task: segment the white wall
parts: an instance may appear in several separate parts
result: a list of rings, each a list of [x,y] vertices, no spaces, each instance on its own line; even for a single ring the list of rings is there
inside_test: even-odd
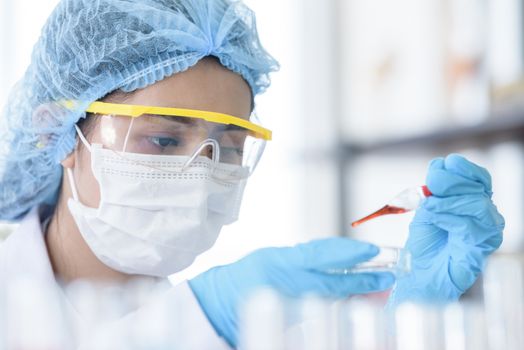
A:
[[[39,37],[40,31],[48,16],[59,0],[40,0],[36,1],[26,0],[0,0],[0,74],[1,79],[0,86],[0,105],[5,105],[6,96],[10,88],[15,82],[21,78],[30,61],[32,47]]]

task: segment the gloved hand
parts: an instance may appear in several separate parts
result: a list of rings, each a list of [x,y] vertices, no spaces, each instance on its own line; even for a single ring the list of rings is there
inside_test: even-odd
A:
[[[274,248],[266,248],[255,251],[237,262],[232,264],[213,268],[191,280],[189,284],[205,313],[219,335],[225,338],[231,346],[235,347],[237,343],[238,320],[237,316],[239,306],[256,288],[267,287],[272,288],[289,297],[296,297],[306,294],[313,294],[330,298],[343,298],[349,295],[385,290],[393,285],[394,277],[390,272],[340,275],[328,274],[326,270],[347,268],[371,258],[378,253],[378,248],[371,244],[343,238],[328,238],[298,245],[294,247]]]
[[[505,223],[491,199],[492,193],[491,177],[487,170],[472,163],[459,155],[453,154],[445,158],[437,158],[430,162],[426,183],[433,195],[425,200],[417,211],[411,225],[406,247],[412,253],[412,271],[410,275],[398,279],[389,301],[388,308],[405,301],[432,302],[454,301],[472,285],[482,270],[487,256],[499,247],[502,242],[502,233]]]

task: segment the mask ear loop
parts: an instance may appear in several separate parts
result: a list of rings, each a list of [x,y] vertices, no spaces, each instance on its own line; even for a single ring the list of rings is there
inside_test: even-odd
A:
[[[79,200],[78,192],[76,187],[74,179],[72,170],[71,168],[67,168],[66,170],[68,177],[70,185],[71,190],[73,195],[73,199],[78,202]]]
[[[79,201],[79,197],[74,178],[73,173],[71,168],[67,168],[66,171],[68,177],[71,190],[73,195],[73,199],[78,202]],[[79,127],[75,124],[74,126],[77,133],[81,141],[87,149],[91,152],[91,146],[83,134]]]
[[[79,137],[81,141],[87,149],[91,152],[91,146],[90,144],[85,137],[79,127],[75,124],[74,126]]]
[[[126,152],[128,140],[130,135],[131,129],[132,129],[135,118],[133,117],[131,117],[131,121],[126,134],[123,147],[123,151],[121,152]]]
[[[185,164],[183,165],[182,170],[182,171],[186,171],[189,167],[192,162],[196,159],[203,150],[205,147],[209,146],[213,147],[212,158],[212,160],[215,166],[217,165],[220,159],[220,147],[217,141],[213,139],[205,139],[200,145]]]

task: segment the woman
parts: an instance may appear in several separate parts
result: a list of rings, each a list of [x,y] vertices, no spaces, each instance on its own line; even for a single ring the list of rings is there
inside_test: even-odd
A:
[[[252,115],[255,97],[269,86],[268,74],[279,67],[259,43],[253,14],[240,2],[227,0],[62,0],[49,19],[33,52],[32,62],[23,79],[15,86],[2,119],[0,170],[0,219],[22,221],[20,226],[1,247],[2,283],[23,274],[64,284],[78,279],[124,282],[138,275],[161,279],[190,265],[197,255],[212,247],[222,226],[235,222],[245,182],[253,171],[271,134]],[[491,181],[487,171],[456,155],[431,162],[426,183],[434,195],[419,209],[411,227],[407,246],[413,253],[413,274],[398,281],[390,303],[391,307],[405,300],[455,301],[476,279],[487,256],[501,244],[504,221],[491,201]],[[238,341],[237,314],[239,303],[258,287],[269,286],[291,297],[314,293],[334,299],[391,288],[395,278],[389,273],[338,276],[325,273],[328,269],[353,266],[374,256],[378,251],[374,245],[343,238],[330,238],[287,248],[266,248],[254,252],[234,264],[213,268],[188,282],[172,287],[171,298],[183,299],[201,322],[194,337],[205,341],[208,348],[235,347]]]

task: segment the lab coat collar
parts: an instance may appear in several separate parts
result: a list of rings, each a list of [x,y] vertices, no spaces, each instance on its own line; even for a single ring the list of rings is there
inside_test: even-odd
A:
[[[44,282],[56,284],[53,270],[50,261],[42,229],[41,220],[39,213],[39,209],[35,207],[24,217],[16,230],[5,240],[1,246],[2,253],[0,254],[3,258],[3,270],[6,277],[1,280],[6,281],[13,280],[17,278],[26,277]]]

